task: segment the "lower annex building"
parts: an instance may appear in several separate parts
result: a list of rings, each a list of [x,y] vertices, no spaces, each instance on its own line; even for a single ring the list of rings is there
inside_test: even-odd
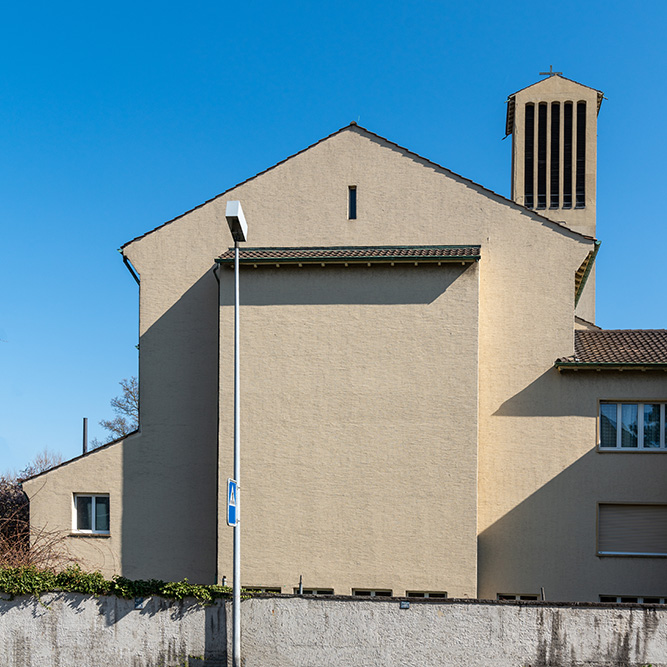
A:
[[[549,600],[601,600],[625,597],[664,602],[667,595],[667,331],[602,331],[595,323],[595,183],[597,118],[603,93],[554,73],[508,98],[507,133],[513,135],[512,199],[505,198],[354,123],[123,246],[122,253],[140,277],[140,427],[137,432],[25,481],[33,526],[64,532],[69,552],[87,568],[132,577],[217,583],[232,574],[232,531],[225,525],[226,479],[232,475],[233,381],[233,273],[225,203],[240,200],[250,225],[250,242],[241,248],[243,586],[292,593],[302,576],[305,591],[488,598],[538,595],[543,587]]]

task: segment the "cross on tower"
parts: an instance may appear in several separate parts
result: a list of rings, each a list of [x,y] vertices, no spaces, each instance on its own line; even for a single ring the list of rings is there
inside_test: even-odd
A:
[[[562,75],[562,72],[555,72],[553,71],[553,67],[551,64],[549,72],[540,72],[539,75],[545,76],[549,76]]]

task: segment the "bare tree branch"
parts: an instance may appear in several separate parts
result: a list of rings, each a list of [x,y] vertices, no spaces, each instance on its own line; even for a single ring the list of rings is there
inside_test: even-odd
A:
[[[139,390],[137,377],[128,378],[119,381],[122,389],[122,394],[112,399],[110,404],[116,416],[109,420],[102,420],[98,423],[109,432],[106,440],[102,441],[95,439],[91,442],[91,446],[95,448],[124,436],[138,428],[139,422]]]

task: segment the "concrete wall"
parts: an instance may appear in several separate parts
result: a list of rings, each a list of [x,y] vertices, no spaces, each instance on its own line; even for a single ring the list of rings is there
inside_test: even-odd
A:
[[[250,599],[242,603],[242,650],[245,667],[327,667],[331,665],[372,666],[401,665],[407,667],[490,665],[497,667],[614,667],[667,666],[667,609],[656,606],[624,605],[561,605],[545,603],[504,603],[461,601],[411,601],[410,609],[400,609],[400,601],[299,598]],[[231,619],[229,602],[205,607],[188,603],[170,603],[161,599],[148,599],[143,609],[134,609],[134,602],[112,598],[95,598],[71,594],[42,596],[42,604],[33,598],[23,598],[10,602],[0,601],[0,661],[8,667],[34,667],[45,665],[80,667],[105,664],[109,667],[196,666],[209,667],[225,665]]]

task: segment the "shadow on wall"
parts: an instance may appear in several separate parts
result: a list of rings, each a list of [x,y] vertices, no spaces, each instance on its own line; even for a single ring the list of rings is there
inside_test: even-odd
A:
[[[210,269],[203,275],[140,337],[141,433],[123,452],[123,492],[122,559],[123,574],[130,578],[159,578],[176,582],[186,577],[197,583],[213,583],[215,576],[216,505],[218,353],[218,330],[217,283]]]
[[[481,533],[478,538],[478,597],[494,599],[497,594],[538,594],[543,586],[548,600],[573,601],[599,601],[599,595],[667,595],[667,560],[663,558],[596,557],[597,502],[667,502],[667,457],[659,455],[604,453],[591,449]],[[525,470],[507,470],[501,482],[508,488],[522,484]],[[543,455],[536,449],[536,466]]]
[[[494,414],[494,416],[509,417],[531,417],[538,416],[545,417],[588,416],[595,414],[596,404],[596,394],[590,394],[587,401],[582,399],[581,392],[571,391],[572,385],[567,383],[573,376],[563,376],[556,368],[551,367],[536,379],[519,392],[503,403]],[[576,376],[575,381],[580,379]]]
[[[417,267],[410,265],[404,266],[374,265],[370,268],[363,266],[305,266],[301,268],[294,266],[278,268],[262,267],[256,268],[242,267],[240,274],[240,294],[241,306],[318,305],[373,305],[428,304],[433,302],[451,286],[455,280],[474,265],[447,264],[442,266],[421,264]],[[225,267],[221,272],[221,306],[230,306],[234,305],[233,272]],[[404,289],[397,289],[397,284],[404,284]]]

